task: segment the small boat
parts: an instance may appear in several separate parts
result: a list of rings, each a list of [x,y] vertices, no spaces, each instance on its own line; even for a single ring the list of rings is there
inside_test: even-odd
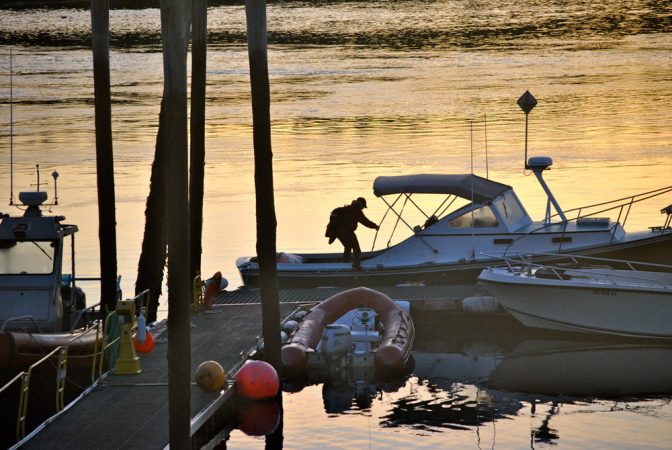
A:
[[[672,266],[601,258],[590,258],[566,254],[561,261],[560,255],[539,254],[519,256],[502,256],[503,266],[483,269],[478,280],[498,301],[509,312],[524,325],[529,327],[579,332],[600,333],[641,338],[672,338]],[[553,257],[555,264],[539,263],[534,260]]]
[[[302,375],[311,368],[327,370],[331,372],[347,369],[371,367],[381,376],[399,374],[405,369],[410,359],[415,333],[413,322],[408,311],[384,294],[364,287],[360,287],[338,293],[320,303],[307,313],[296,317],[292,321],[294,325],[287,329],[288,339],[282,350],[282,361],[290,376]]]
[[[68,345],[69,359],[90,357],[97,337],[95,332],[87,332],[87,328],[99,319],[98,305],[87,306],[85,293],[76,283],[82,279],[75,276],[75,255],[74,236],[78,229],[76,225],[63,223],[65,216],[43,215],[41,207],[48,198],[45,191],[20,192],[19,199],[25,208],[23,216],[0,215],[0,369],[11,375],[27,368],[55,348]],[[71,264],[71,274],[64,274],[64,253]]]
[[[353,270],[349,262],[343,262],[341,253],[307,254],[280,253],[277,262],[278,279],[281,287],[288,288],[327,286],[382,286],[408,284],[446,284],[475,282],[481,270],[497,261],[486,254],[504,251],[517,253],[536,252],[570,253],[601,257],[634,260],[653,263],[672,264],[672,204],[660,211],[667,215],[664,223],[644,231],[626,232],[624,226],[633,204],[672,192],[671,186],[613,201],[562,211],[541,174],[553,164],[550,157],[532,157],[526,165],[536,176],[547,197],[546,217],[541,221],[532,220],[511,186],[471,174],[426,174],[378,177],[373,183],[373,192],[390,207],[380,224],[391,214],[393,231],[407,226],[412,235],[391,247],[392,235],[385,249],[362,253],[362,270]],[[259,286],[259,266],[256,257],[240,257],[236,263],[245,286]],[[420,210],[416,218],[425,222],[415,226],[401,214]],[[427,210],[427,203],[415,196],[435,199],[436,209]],[[614,221],[605,215],[610,213],[618,217]]]

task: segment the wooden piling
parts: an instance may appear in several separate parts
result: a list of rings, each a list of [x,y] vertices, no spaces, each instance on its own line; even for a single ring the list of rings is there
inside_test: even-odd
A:
[[[189,277],[189,238],[188,173],[187,105],[187,49],[190,15],[190,3],[183,0],[161,0],[161,31],[163,47],[164,81],[163,96],[166,128],[165,133],[167,181],[166,194],[170,200],[167,204],[168,240],[168,356],[169,378],[169,431],[171,448],[185,449],[190,447],[190,363],[191,359],[189,318],[191,298],[191,281]]]
[[[191,41],[192,65],[191,88],[190,144],[190,192],[189,196],[190,204],[190,275],[192,279],[201,272],[202,236],[204,183],[205,149],[205,113],[206,79],[207,33],[207,0],[192,0],[192,22]]]
[[[113,150],[111,116],[111,107],[109,49],[109,0],[91,0],[92,43],[93,59],[95,121],[99,230],[101,289],[101,304],[104,310],[111,311],[115,309],[117,298],[116,284],[117,279],[116,230],[115,185],[114,180]]]
[[[276,257],[276,231],[277,225],[275,213],[273,179],[270,110],[270,92],[268,72],[267,47],[266,4],[264,0],[246,0],[245,5],[247,22],[248,44],[252,100],[255,165],[256,210],[257,218],[257,252],[260,269],[260,289],[262,300],[262,324],[265,347],[265,358],[281,375],[282,367],[280,355],[280,320]]]

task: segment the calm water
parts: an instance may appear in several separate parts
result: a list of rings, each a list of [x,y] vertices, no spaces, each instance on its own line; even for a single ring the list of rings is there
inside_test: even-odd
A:
[[[463,173],[473,171],[514,186],[533,218],[544,217],[545,200],[535,180],[523,172],[524,116],[514,101],[528,88],[540,102],[530,117],[530,155],[550,155],[556,162],[546,178],[565,209],[670,185],[672,141],[672,6],[666,1],[597,2],[515,2],[489,1],[279,3],[268,7],[275,180],[279,251],[338,251],[322,237],[329,210],[363,194],[370,200],[367,215],[378,222],[386,208],[372,196],[371,185],[376,176],[425,172]],[[454,446],[459,447],[521,447],[559,444],[580,449],[587,443],[603,447],[670,447],[669,397],[604,400],[583,397],[567,402],[541,398],[532,413],[534,398],[506,392],[528,390],[503,384],[500,391],[486,384],[509,359],[504,356],[495,369],[474,381],[454,374],[449,364],[444,384],[418,370],[398,392],[385,393],[368,407],[335,414],[324,413],[321,386],[285,396],[284,434],[286,448],[332,445],[323,436],[339,435],[332,447]],[[9,200],[9,46],[14,52],[14,113],[15,193],[35,183],[35,164],[39,162],[43,180],[55,169],[60,172],[58,213],[79,226],[79,275],[97,275],[98,259],[91,55],[87,48],[89,13],[83,10],[0,10],[0,197]],[[234,261],[237,256],[255,253],[255,228],[250,99],[243,6],[221,6],[209,10],[210,30],[207,118],[207,149],[203,268],[206,276],[220,269],[233,286],[240,284]],[[111,57],[119,259],[124,291],[132,292],[139,253],[162,87],[158,10],[112,11]],[[453,426],[453,421],[403,424],[397,417],[404,408],[425,411],[432,417],[461,408],[477,412],[477,419]],[[663,223],[659,210],[672,202],[668,196],[645,205],[632,213],[625,228],[632,230]],[[460,355],[483,360],[483,353],[448,349],[456,345],[447,332],[438,351],[417,350],[446,363]],[[529,433],[545,424],[560,438],[535,442]],[[263,441],[234,434],[229,447],[264,446]],[[358,233],[365,249],[373,244],[374,231],[365,228]],[[487,345],[501,346],[499,337]]]
[[[528,330],[512,321],[477,316],[429,313],[416,314],[414,318],[418,331],[414,348],[415,370],[406,382],[381,384],[362,378],[356,383],[328,383],[306,386],[300,392],[283,393],[284,415],[282,429],[284,448],[450,448],[481,449],[546,448],[558,446],[569,448],[615,448],[624,449],[669,448],[672,434],[668,427],[672,416],[671,392],[672,346],[612,339],[579,337],[575,335]],[[280,422],[276,409],[257,410],[258,419],[255,426],[250,425],[245,411],[239,415],[239,426],[225,443],[228,449],[264,448],[266,438],[246,435],[257,433],[266,426]]]

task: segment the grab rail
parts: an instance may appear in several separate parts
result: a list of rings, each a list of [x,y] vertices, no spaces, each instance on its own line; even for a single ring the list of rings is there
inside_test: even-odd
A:
[[[672,273],[672,266],[668,265],[606,258],[593,257],[578,255],[537,252],[527,253],[518,253],[513,256],[507,256],[503,254],[485,252],[481,254],[496,259],[501,259],[512,273],[521,273],[518,269],[522,264],[525,268],[529,277],[533,268],[542,268],[549,269],[561,281],[567,270],[571,270],[572,274],[585,274],[597,279],[605,279],[614,285],[618,284],[618,280],[625,281],[635,280],[640,284],[661,287],[667,290],[672,289],[672,285],[666,284],[662,281],[650,278],[645,278],[626,275],[594,271],[600,267],[562,267],[558,265],[564,259],[578,266],[587,262],[617,264],[633,272],[648,272],[643,268],[656,269],[664,269],[666,273]],[[554,259],[553,264],[532,261],[534,257],[543,257],[547,259]]]
[[[15,321],[23,320],[27,320],[31,321],[35,328],[38,333],[41,333],[41,330],[39,326],[31,315],[24,315],[26,316],[21,316],[9,318],[3,321],[2,327],[0,327],[0,332],[4,332],[6,327],[8,323]]]
[[[67,347],[63,346],[59,346],[54,349],[29,367],[28,371],[21,373],[21,387],[19,403],[19,409],[17,419],[17,427],[16,431],[17,441],[22,439],[25,435],[26,422],[27,416],[30,380],[33,370],[59,352],[59,366],[62,359],[63,358],[67,359]],[[59,386],[58,379],[59,373],[57,368],[57,386],[56,401],[57,409],[58,411],[59,399]]]
[[[98,339],[99,333],[98,329],[96,338],[94,345],[93,359],[91,375],[92,384],[101,379],[103,372],[103,365],[105,358],[105,353],[114,345],[120,341],[121,335],[118,336],[110,342],[107,342],[109,338],[110,322],[113,317],[117,317],[116,311],[111,311],[106,317],[103,332],[102,339]],[[99,342],[103,343],[98,351]],[[96,369],[98,369],[97,376],[96,375]],[[98,357],[100,357],[100,361],[98,361]],[[114,365],[114,362],[110,363]]]
[[[96,313],[95,309],[100,307],[101,303],[97,303],[91,306],[90,306],[78,311],[77,315],[72,323],[72,325],[70,331],[71,333],[76,329],[79,322],[84,314],[88,311],[92,312],[90,313]]]
[[[566,215],[576,211],[577,213],[576,217],[570,220],[577,220],[581,218],[594,216],[600,214],[620,208],[619,219],[623,212],[623,209],[627,207],[627,209],[622,226],[625,226],[632,205],[664,194],[672,191],[672,186],[665,187],[642,193],[622,198],[580,207],[564,211]],[[581,214],[582,210],[599,207],[614,204],[613,206],[583,215]],[[558,214],[554,214],[550,218],[558,217]]]
[[[22,371],[16,375],[13,379],[0,388],[0,394],[8,390],[11,386],[20,381],[20,386],[19,399],[17,411],[16,430],[16,440],[19,441],[25,437],[26,433],[26,427],[30,394],[30,382],[33,371],[43,364],[50,360],[57,354],[58,360],[55,366],[55,408],[56,412],[62,411],[65,407],[65,389],[67,377],[67,372],[68,352],[70,344],[96,329],[97,334],[95,344],[97,348],[99,339],[100,322],[95,325],[70,338],[65,345],[61,345],[56,347],[37,361],[29,366],[28,371]],[[94,368],[95,366],[95,351],[94,353]]]

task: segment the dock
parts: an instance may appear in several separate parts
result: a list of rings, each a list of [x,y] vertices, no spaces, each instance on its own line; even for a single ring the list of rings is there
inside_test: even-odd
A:
[[[58,448],[68,449],[81,448],[114,449],[124,448],[161,449],[169,443],[168,415],[168,380],[166,327],[164,322],[154,332],[156,346],[151,353],[139,356],[142,373],[135,375],[109,375],[85,396],[58,415],[20,448],[29,449]],[[255,346],[261,333],[261,308],[259,304],[247,303],[243,304],[216,304],[209,310],[191,315],[192,378],[199,364],[207,360],[214,360],[220,363],[227,373],[232,373],[240,366],[247,351]],[[226,408],[221,409],[229,396],[227,389],[221,393],[205,393],[192,381],[191,392],[192,440],[195,448],[200,448],[216,436],[226,418]],[[295,309],[296,304],[285,303],[280,306],[282,318]]]
[[[29,440],[20,448],[34,449],[51,448],[89,448],[106,449],[129,448],[160,449],[169,444],[168,407],[167,327],[165,320],[152,330],[157,345],[151,353],[140,356],[142,373],[134,375],[118,375],[112,372],[84,396],[31,435]],[[223,291],[218,294],[212,309],[191,315],[191,371],[193,380],[196,369],[201,362],[211,360],[219,362],[228,374],[234,373],[257,344],[262,333],[260,295],[259,289],[242,287],[231,291]],[[218,393],[203,392],[192,380],[191,393],[191,430],[193,447],[214,446],[231,419],[230,388]],[[408,300],[412,311],[462,311],[462,298],[484,294],[483,288],[473,284],[444,286],[390,286],[374,288],[397,300]],[[342,287],[304,289],[284,289],[279,291],[281,317],[285,318],[301,304],[316,303],[346,289]]]
[[[387,295],[394,300],[405,300],[410,302],[412,310],[440,310],[449,311],[462,310],[462,300],[467,297],[489,295],[482,286],[473,283],[469,284],[437,285],[409,285],[369,287]],[[350,288],[347,287],[320,287],[318,288],[286,289],[279,290],[280,303],[313,303],[320,302],[338,293]],[[261,301],[259,288],[241,287],[235,290],[220,292],[215,299],[215,304],[253,304]]]

